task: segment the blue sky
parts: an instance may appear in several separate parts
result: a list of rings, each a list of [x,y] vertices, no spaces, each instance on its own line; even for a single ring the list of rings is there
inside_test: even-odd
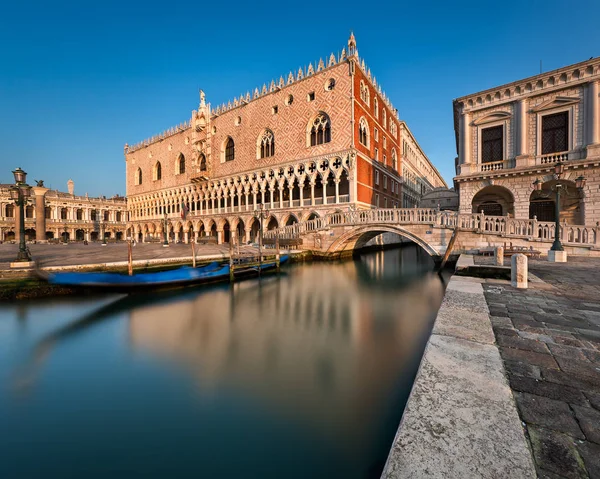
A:
[[[544,72],[600,55],[600,2],[591,0],[567,3],[554,1],[488,2],[334,2],[134,2],[109,0],[100,2],[13,2],[2,7],[0,29],[0,184],[12,181],[11,170],[20,165],[30,174],[29,179],[44,179],[47,185],[65,190],[68,178],[74,179],[76,194],[104,195],[125,194],[123,144],[135,143],[188,119],[198,100],[198,88],[202,88],[214,106],[317,60],[345,46],[350,30],[355,31],[358,49],[426,153],[450,184],[452,179],[455,150],[451,99],[538,73],[542,59]]]

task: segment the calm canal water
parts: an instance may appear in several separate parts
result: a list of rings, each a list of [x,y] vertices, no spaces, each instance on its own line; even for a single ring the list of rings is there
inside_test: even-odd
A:
[[[431,272],[432,260],[415,246],[363,255],[354,261],[332,264],[289,265],[281,274],[229,285],[134,297],[113,296],[65,299],[0,306],[0,478],[97,478],[116,477],[372,478],[380,476],[443,294],[442,282]]]

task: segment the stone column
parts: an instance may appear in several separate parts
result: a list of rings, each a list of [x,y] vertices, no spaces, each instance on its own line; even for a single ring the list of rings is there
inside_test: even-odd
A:
[[[278,188],[279,192],[279,207],[281,210],[284,206],[283,205],[283,192],[284,188],[283,186],[279,186]]]
[[[302,207],[304,206],[303,189],[303,183],[302,185],[299,189],[299,206]]]
[[[515,153],[516,157],[528,155],[528,146],[527,103],[527,99],[520,99],[516,105],[516,130]]]
[[[269,186],[270,196],[270,208],[271,210],[274,209],[274,188],[271,186]]]
[[[190,231],[186,230],[184,232],[184,240],[185,244],[188,244],[189,242],[189,232]]]
[[[587,121],[587,134],[586,145],[595,145],[600,144],[600,108],[599,85],[599,81],[593,81],[587,85],[587,113],[586,117]]]
[[[32,190],[35,196],[35,215],[36,219],[35,223],[36,227],[36,241],[45,241],[46,239],[45,233],[46,233],[45,205],[44,198],[48,188],[35,186],[37,187],[32,187]]]
[[[327,185],[328,179],[325,179],[325,181],[322,181],[323,193],[323,200],[322,204],[325,205],[327,204]]]
[[[20,241],[20,236],[21,214],[21,208],[23,208],[23,206],[16,206],[15,204],[14,210],[15,218],[14,216],[15,232],[15,240],[18,244]]]
[[[467,165],[471,163],[471,142],[470,113],[464,113],[464,111],[461,115],[459,129],[460,136],[459,149],[459,165]]]
[[[311,206],[314,206],[315,204],[315,197],[314,192],[315,186],[314,179],[312,179],[310,180],[311,196]]]
[[[292,208],[293,206],[293,184],[292,182],[292,186],[289,187],[289,207]]]
[[[335,184],[335,203],[338,204],[339,204],[339,186],[340,180],[339,178],[335,178],[334,182]]]
[[[504,264],[504,248],[501,246],[495,248],[495,255],[494,253],[495,261],[495,265],[498,266],[503,266]]]

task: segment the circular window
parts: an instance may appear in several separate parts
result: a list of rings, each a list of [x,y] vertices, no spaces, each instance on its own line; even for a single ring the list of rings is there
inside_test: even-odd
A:
[[[216,126],[215,125],[212,129],[212,133],[215,134],[216,134],[217,130]]]
[[[285,104],[289,106],[290,105],[293,103],[294,99],[293,95],[289,94],[286,99]]]
[[[336,84],[335,79],[331,78],[325,83],[325,89],[326,91],[330,91],[334,89]]]
[[[241,120],[242,121],[240,116],[238,116],[235,121],[235,125],[238,126],[241,124]]]

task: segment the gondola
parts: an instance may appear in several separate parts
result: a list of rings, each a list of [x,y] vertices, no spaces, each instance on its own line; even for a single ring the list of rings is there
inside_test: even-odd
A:
[[[89,289],[116,292],[124,292],[147,291],[151,289],[159,289],[190,286],[198,284],[225,281],[230,280],[230,264],[221,264],[214,262],[202,267],[195,268],[186,266],[171,270],[165,271],[127,275],[118,273],[90,272],[69,272],[47,273],[38,271],[38,275],[53,285],[82,289]],[[238,270],[234,269],[234,276],[246,276],[258,274],[258,267],[249,267]],[[260,270],[263,271],[273,269],[278,265],[274,261],[262,263]],[[280,264],[285,263],[288,259],[288,255],[281,255]]]

